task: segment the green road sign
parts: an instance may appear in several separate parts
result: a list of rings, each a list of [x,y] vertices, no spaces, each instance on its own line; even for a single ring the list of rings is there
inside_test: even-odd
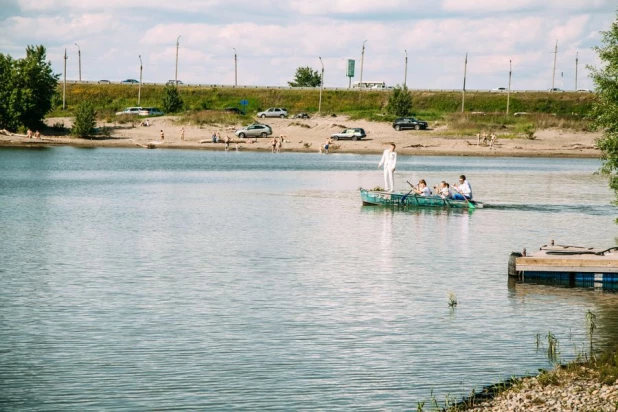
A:
[[[347,73],[346,76],[351,78],[354,77],[355,67],[355,60],[351,59],[348,59],[347,69]]]

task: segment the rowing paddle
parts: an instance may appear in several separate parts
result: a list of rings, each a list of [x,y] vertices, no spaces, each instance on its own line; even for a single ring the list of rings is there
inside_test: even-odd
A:
[[[411,192],[415,190],[414,186],[408,181],[406,181],[412,188],[407,194],[403,196],[400,202],[403,204],[404,203],[406,198],[410,195]]]
[[[464,195],[462,194],[461,193],[457,188],[453,186],[452,189],[454,190],[461,195],[471,208],[474,209],[476,208],[475,204]]]

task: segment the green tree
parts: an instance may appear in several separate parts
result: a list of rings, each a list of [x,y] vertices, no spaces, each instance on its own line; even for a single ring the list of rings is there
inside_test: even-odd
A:
[[[388,114],[393,114],[397,116],[406,116],[410,115],[412,107],[412,97],[408,90],[405,84],[403,87],[395,86],[392,93],[389,97],[386,109]]]
[[[162,101],[162,105],[164,112],[169,113],[173,113],[177,112],[181,110],[183,106],[183,102],[175,85],[167,85],[164,91],[164,96]]]
[[[601,68],[589,67],[598,97],[593,107],[592,112],[595,127],[603,131],[603,136],[597,140],[597,145],[602,152],[603,165],[600,171],[609,178],[609,186],[615,193],[618,201],[618,82],[618,17],[613,23],[610,30],[601,32],[602,38],[602,46],[593,47],[603,64]]]
[[[318,71],[316,71],[307,66],[308,67],[301,67],[297,68],[295,76],[294,81],[288,82],[289,86],[294,87],[315,87],[320,86],[321,82],[321,77]]]
[[[96,112],[92,104],[88,101],[84,101],[79,103],[74,113],[75,115],[73,126],[71,130],[71,134],[78,137],[88,137],[93,134],[96,123]]]
[[[21,125],[34,129],[40,127],[45,116],[52,107],[52,98],[56,90],[59,75],[54,75],[51,68],[51,62],[45,62],[46,50],[44,46],[27,46],[25,58],[15,60],[7,55],[0,54],[0,128],[5,128],[14,131]]]

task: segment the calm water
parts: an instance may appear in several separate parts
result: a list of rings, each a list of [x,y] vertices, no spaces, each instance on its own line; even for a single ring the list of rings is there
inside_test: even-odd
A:
[[[399,157],[396,181],[399,190],[423,177],[432,185],[465,172],[473,186],[475,197],[490,206],[470,213],[441,210],[400,211],[361,206],[357,188],[383,185],[378,156],[155,150],[54,148],[50,149],[0,149],[0,410],[303,409],[415,409],[417,401],[461,395],[508,376],[529,373],[551,365],[535,344],[536,335],[551,332],[559,339],[561,355],[567,359],[587,345],[585,313],[590,309],[598,316],[597,344],[618,339],[618,295],[609,292],[535,285],[508,285],[506,267],[510,251],[536,248],[548,242],[609,247],[617,244],[616,208],[609,204],[612,197],[605,180],[592,174],[600,165],[594,160],[418,157]],[[460,300],[455,312],[447,306],[450,291]]]

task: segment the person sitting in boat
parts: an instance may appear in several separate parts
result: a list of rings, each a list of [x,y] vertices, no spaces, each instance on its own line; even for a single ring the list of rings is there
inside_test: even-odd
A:
[[[423,179],[421,179],[418,184],[416,189],[415,187],[414,189],[415,193],[419,195],[424,197],[429,196],[433,195],[432,194],[431,190],[427,187],[426,181]]]
[[[453,196],[453,194],[448,183],[444,181],[442,181],[438,187],[437,191],[437,195],[444,199],[451,199]]]
[[[472,200],[473,196],[471,186],[467,180],[465,175],[461,175],[459,178],[459,183],[453,185],[454,189],[456,193],[453,194],[453,199],[458,200]]]

